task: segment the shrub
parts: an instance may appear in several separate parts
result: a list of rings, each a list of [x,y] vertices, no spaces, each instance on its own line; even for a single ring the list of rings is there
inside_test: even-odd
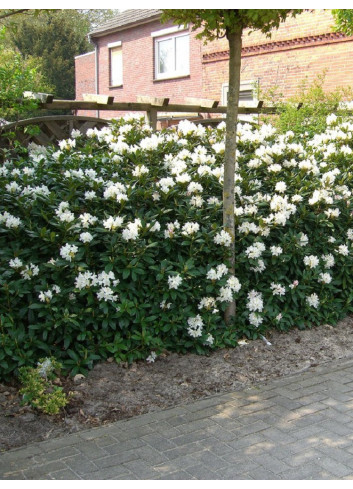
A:
[[[3,197],[0,207],[0,336],[2,377],[8,376],[21,365],[32,365],[44,356],[57,358],[72,374],[87,372],[94,362],[113,356],[117,361],[152,360],[164,349],[180,352],[207,353],[211,349],[236,345],[240,338],[258,338],[271,327],[285,331],[293,327],[305,328],[325,322],[334,324],[352,310],[352,173],[353,123],[330,115],[324,132],[296,142],[294,132],[278,133],[272,126],[264,125],[257,129],[245,124],[238,129],[239,142],[235,189],[236,203],[236,279],[232,280],[228,274],[227,253],[230,237],[222,229],[222,192],[224,137],[224,123],[213,130],[184,121],[176,127],[153,134],[141,119],[128,118],[100,131],[91,129],[86,138],[75,132],[57,148],[30,147],[28,156],[6,161],[0,171],[0,186]],[[237,315],[233,325],[225,327],[222,314],[231,297],[237,299]]]
[[[272,122],[280,132],[293,131],[299,140],[304,134],[310,138],[316,134],[325,131],[327,116],[336,111],[340,108],[343,100],[352,100],[353,96],[351,88],[345,88],[339,87],[329,92],[324,88],[325,82],[325,71],[320,75],[318,75],[310,84],[307,79],[303,79],[298,88],[295,95],[288,99],[284,99],[277,89],[273,89],[261,96],[267,99],[267,105],[278,107],[279,115],[272,118]],[[298,109],[299,104],[303,105]]]
[[[51,382],[55,379],[55,375],[59,373],[61,369],[61,365],[53,358],[47,358],[41,360],[35,368],[31,367],[21,367],[19,370],[19,378],[23,386],[19,391],[23,396],[23,404],[29,404],[35,408],[47,414],[52,415],[58,414],[62,408],[66,406],[68,402],[67,397],[62,388],[56,385]]]

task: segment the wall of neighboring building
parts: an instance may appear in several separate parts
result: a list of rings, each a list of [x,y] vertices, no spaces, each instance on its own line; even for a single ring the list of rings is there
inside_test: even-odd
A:
[[[150,33],[173,26],[173,24],[162,24],[158,21],[148,23],[97,38],[99,72],[98,79],[99,94],[114,96],[114,102],[136,102],[138,95],[158,97],[168,97],[171,103],[185,103],[185,97],[201,97],[202,87],[201,42],[195,38],[195,34],[190,32],[190,74],[183,77],[160,80],[155,80],[154,39]],[[109,44],[121,41],[123,65],[123,84],[119,87],[110,87],[110,75]],[[83,88],[89,87],[88,78],[86,83],[86,74],[92,73],[94,81],[94,67],[92,71],[91,57],[87,56],[86,60],[82,57],[76,59],[76,99],[82,99],[82,94],[87,93]],[[101,111],[100,116],[107,118],[117,117],[117,113]],[[96,92],[91,84],[91,94]]]
[[[339,87],[353,86],[353,38],[348,38],[339,33],[333,32],[334,20],[329,10],[307,10],[295,18],[288,18],[269,38],[258,32],[244,33],[242,57],[241,80],[258,82],[260,90],[265,92],[269,89],[276,87],[287,98],[295,94],[301,82],[306,79],[309,84],[319,75],[325,73],[324,89],[329,91]],[[204,78],[203,97],[221,99],[222,85],[228,81],[228,51],[227,40],[223,39],[206,44],[202,48],[203,80]]]
[[[94,94],[96,90],[95,85],[95,51],[89,53],[75,57],[75,72],[76,94],[76,100],[83,100],[83,94],[87,93],[90,94]],[[79,114],[85,116],[89,116],[96,117],[96,112],[94,111],[79,111]]]
[[[340,87],[353,86],[353,37],[346,37],[342,34],[333,32],[334,21],[330,10],[317,9],[305,11],[295,18],[288,18],[269,38],[258,32],[244,33],[242,59],[241,78],[243,82],[258,82],[261,92],[276,87],[287,98],[295,94],[300,83],[305,79],[310,83],[319,75],[326,71],[324,87],[328,91]],[[161,24],[157,20],[96,39],[99,51],[99,93],[114,96],[115,101],[135,102],[137,95],[147,95],[157,97],[170,97],[170,103],[185,103],[185,97],[200,97],[222,101],[222,92],[228,81],[228,43],[225,38],[204,44],[195,38],[195,33],[190,32],[190,76],[165,80],[155,80],[154,71],[154,39],[150,33],[166,28],[173,24]],[[76,99],[82,98],[82,93],[95,93],[94,80],[95,76],[94,53],[76,58]],[[108,43],[122,42],[123,64],[123,85],[119,87],[109,87],[109,54]],[[116,117],[117,113],[100,112],[101,117]]]

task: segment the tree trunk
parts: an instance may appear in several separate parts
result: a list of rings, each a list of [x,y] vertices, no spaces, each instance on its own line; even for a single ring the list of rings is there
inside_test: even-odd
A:
[[[234,276],[235,256],[235,234],[234,211],[234,184],[235,164],[236,142],[236,131],[238,116],[238,110],[240,83],[241,53],[242,45],[242,31],[241,28],[238,32],[232,33],[227,32],[227,37],[229,44],[229,79],[226,124],[225,154],[224,171],[223,198],[223,222],[224,230],[228,232],[232,239],[230,254],[230,273]],[[226,324],[230,324],[236,313],[236,305],[234,300],[228,306],[225,312],[225,320]]]

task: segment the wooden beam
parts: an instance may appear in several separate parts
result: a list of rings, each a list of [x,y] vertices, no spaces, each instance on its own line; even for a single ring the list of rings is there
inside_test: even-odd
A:
[[[219,103],[219,101],[208,99],[199,98],[191,97],[185,97],[185,100],[187,104],[194,105],[198,105],[202,107],[209,108],[214,108],[218,107]]]
[[[169,103],[169,98],[158,97],[146,96],[139,95],[138,97],[137,95],[137,103],[150,104],[154,106],[159,106],[166,107]]]
[[[114,100],[114,97],[112,96],[103,95],[93,94],[83,94],[83,100],[86,101],[91,102],[95,102],[101,104],[112,104]]]
[[[54,96],[55,95],[51,94],[36,92],[27,91],[23,92],[23,98],[37,100],[41,102],[42,103],[50,103],[54,100]]]
[[[151,108],[157,108],[162,106],[151,105],[147,103],[119,102],[115,102],[111,104],[101,104],[94,102],[66,100],[55,100],[51,103],[44,103],[40,105],[41,108],[53,110],[105,110],[121,112],[137,111],[144,112],[151,110]],[[197,105],[168,104],[161,111],[168,113],[213,113],[224,114],[228,111],[226,106],[220,106],[213,108],[208,108]],[[238,112],[241,114],[249,114],[268,113],[272,114],[278,112],[278,109],[273,107],[263,107],[259,109],[255,107],[239,107]]]

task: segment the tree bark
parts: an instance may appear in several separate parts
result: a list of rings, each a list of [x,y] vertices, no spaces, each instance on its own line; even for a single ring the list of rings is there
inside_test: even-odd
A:
[[[229,44],[229,77],[226,126],[225,154],[224,169],[223,200],[223,224],[224,230],[228,232],[232,239],[230,254],[230,273],[234,276],[235,270],[235,233],[234,210],[234,182],[236,151],[237,142],[236,139],[236,132],[238,117],[238,111],[240,84],[241,52],[242,46],[242,31],[240,28],[239,31],[232,33],[227,32],[227,37]],[[225,320],[226,324],[230,324],[235,316],[236,312],[236,304],[234,300],[228,306],[225,312]]]

